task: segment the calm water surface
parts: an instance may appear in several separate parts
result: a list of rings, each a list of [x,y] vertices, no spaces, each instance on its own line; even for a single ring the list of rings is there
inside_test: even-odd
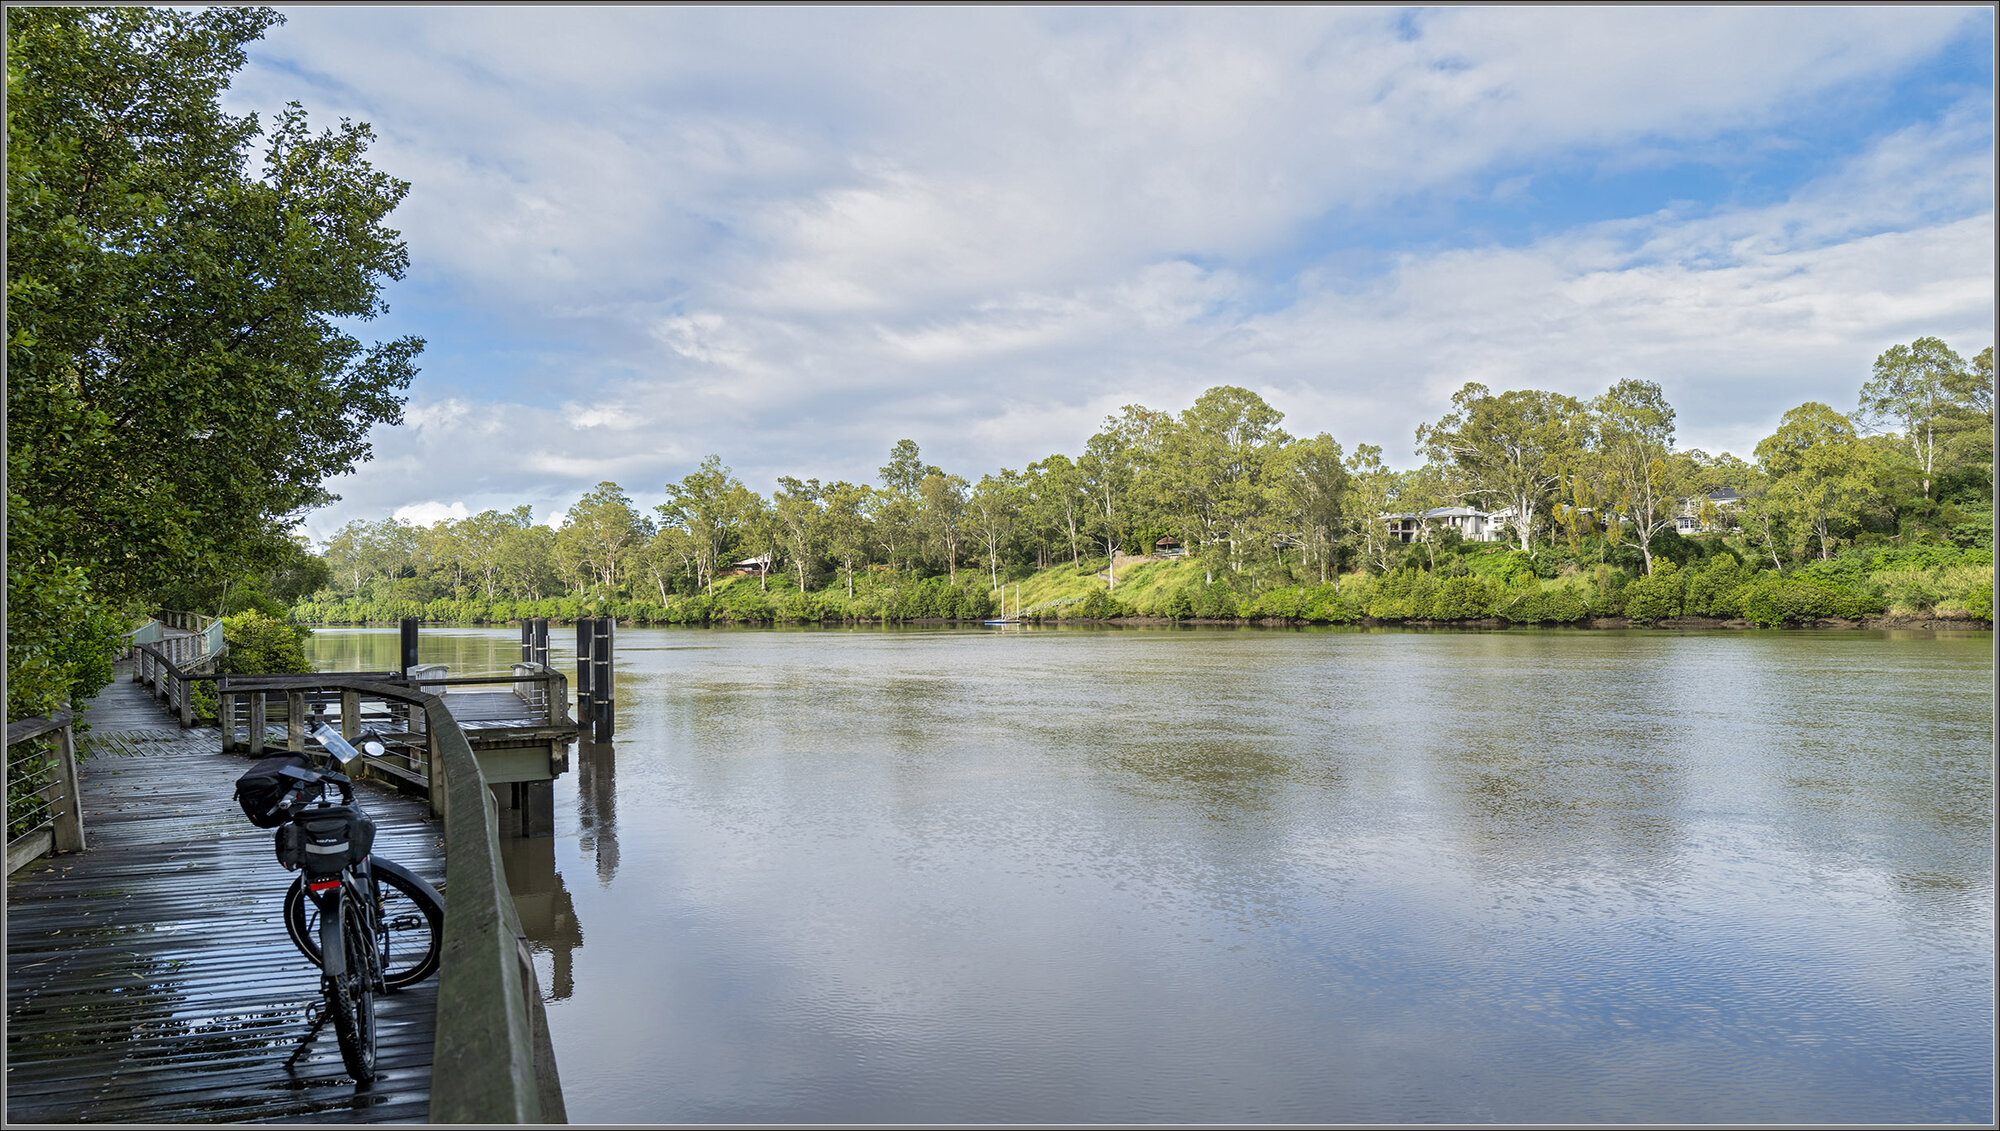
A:
[[[619,630],[617,744],[579,749],[557,789],[557,836],[508,844],[521,914],[534,941],[572,1122],[1295,1121],[1987,1122],[1993,1118],[1993,637],[1887,633],[1417,632],[1202,630]],[[518,630],[426,629],[423,660],[496,671],[518,653]],[[323,630],[313,647],[323,669],[393,667],[395,630]]]

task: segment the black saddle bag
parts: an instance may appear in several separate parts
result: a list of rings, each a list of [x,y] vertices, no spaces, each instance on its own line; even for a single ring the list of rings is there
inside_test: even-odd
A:
[[[277,830],[275,838],[277,858],[286,868],[302,870],[310,875],[331,875],[365,859],[371,851],[375,829],[373,820],[351,806],[340,805],[305,810]]]
[[[270,828],[282,825],[291,818],[293,810],[310,798],[294,797],[302,784],[296,779],[283,776],[281,771],[288,767],[304,769],[310,768],[310,760],[303,754],[289,752],[263,758],[237,780],[235,790],[236,799],[250,821],[259,827]]]

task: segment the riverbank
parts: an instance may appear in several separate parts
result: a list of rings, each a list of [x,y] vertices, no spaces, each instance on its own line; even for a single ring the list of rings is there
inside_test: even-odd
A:
[[[306,624],[392,623],[408,617],[439,624],[504,624],[531,617],[569,623],[581,617],[609,616],[632,625],[783,624],[913,624],[979,621],[1005,616],[1096,623],[1252,623],[1458,626],[1477,629],[1514,625],[1660,625],[1689,628],[1744,626],[1975,627],[1991,624],[1993,575],[1991,549],[1928,545],[1869,549],[1783,571],[1760,567],[1723,550],[1683,567],[1666,560],[1643,576],[1607,563],[1586,564],[1495,549],[1439,560],[1435,570],[1406,566],[1385,573],[1351,572],[1319,583],[1249,571],[1233,573],[1183,558],[1125,558],[1113,584],[1103,559],[1053,566],[1014,579],[962,570],[954,577],[882,570],[855,575],[851,591],[842,579],[821,577],[801,590],[794,576],[732,577],[699,592],[604,596],[581,593],[529,601],[462,596],[429,600],[344,598],[325,592],[292,608],[293,619]]]

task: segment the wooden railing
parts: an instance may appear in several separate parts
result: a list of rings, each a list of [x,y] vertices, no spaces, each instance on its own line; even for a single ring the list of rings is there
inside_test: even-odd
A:
[[[405,769],[421,762],[433,810],[442,816],[446,838],[447,899],[429,1118],[432,1123],[557,1123],[565,1120],[559,1081],[529,947],[506,882],[500,851],[497,806],[465,735],[440,698],[382,676],[320,675],[226,677],[221,696],[244,702],[254,720],[282,701],[291,734],[303,738],[302,722],[312,704],[339,705],[339,729],[351,738],[378,718],[408,724],[389,734]],[[260,749],[265,728],[253,724],[247,737]],[[369,768],[396,763],[370,759]]]
[[[6,783],[8,830],[7,865],[9,874],[50,851],[82,851],[86,845],[77,780],[73,715],[63,711],[52,718],[32,718],[8,724]]]

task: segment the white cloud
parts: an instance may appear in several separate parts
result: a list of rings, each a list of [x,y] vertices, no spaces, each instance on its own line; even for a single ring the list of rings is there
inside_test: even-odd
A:
[[[1741,450],[1798,400],[1849,398],[1876,351],[1924,332],[1976,349],[1990,342],[1993,274],[1990,91],[1944,114],[1845,140],[1855,155],[1774,203],[1739,208],[1717,199],[1580,227],[1553,212],[1534,238],[1366,248],[1371,229],[1464,200],[1533,208],[1549,171],[1666,168],[1696,152],[1726,168],[1796,142],[1781,127],[1802,112],[1858,105],[1966,33],[1990,37],[1990,15],[1965,8],[1465,8],[1436,9],[733,9],[301,8],[257,50],[234,99],[270,109],[298,96],[322,118],[345,113],[376,123],[378,163],[414,184],[396,221],[411,241],[413,281],[498,328],[557,345],[523,366],[549,407],[417,382],[406,428],[376,436],[378,460],[340,482],[342,514],[377,514],[425,497],[559,510],[601,478],[622,482],[643,505],[710,451],[762,490],[780,473],[869,480],[895,438],[917,438],[931,460],[972,474],[1078,448],[1107,412],[1129,402],[1179,409],[1210,384],[1249,385],[1290,413],[1289,428],[1380,445],[1405,462],[1411,431],[1468,378],[1591,393],[1624,375],[1658,379],[1675,399],[1686,441]],[[1363,251],[1313,244],[1325,225],[1353,232]]]
[[[397,507],[392,516],[395,520],[425,527],[446,521],[457,521],[469,517],[469,513],[463,501],[454,501],[448,505],[434,500]]]

